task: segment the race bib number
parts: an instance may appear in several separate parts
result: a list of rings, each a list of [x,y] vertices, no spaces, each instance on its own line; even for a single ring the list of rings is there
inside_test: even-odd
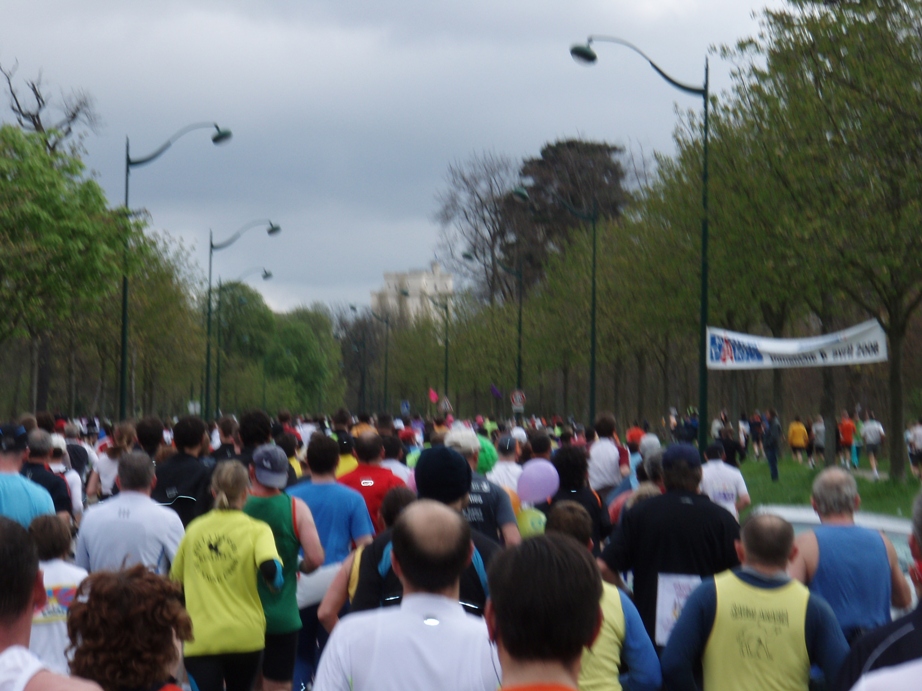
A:
[[[658,577],[655,626],[655,644],[659,646],[665,646],[672,631],[690,594],[696,589],[701,582],[701,577],[696,575],[678,574],[659,574]]]

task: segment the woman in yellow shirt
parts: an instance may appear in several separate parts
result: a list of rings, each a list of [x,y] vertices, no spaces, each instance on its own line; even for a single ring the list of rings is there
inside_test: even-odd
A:
[[[794,456],[798,463],[802,463],[803,459],[803,454],[809,442],[809,435],[799,416],[795,416],[794,421],[789,425],[788,434],[788,443]]]
[[[212,480],[212,492],[215,498],[214,509],[189,523],[171,569],[171,578],[183,584],[185,593],[186,607],[192,619],[194,639],[184,645],[184,660],[187,672],[200,691],[251,691],[256,681],[265,642],[266,620],[257,588],[258,571],[271,588],[280,589],[283,581],[282,566],[271,529],[267,524],[245,515],[241,509],[247,500],[248,474],[243,465],[236,461],[224,461],[216,466]]]

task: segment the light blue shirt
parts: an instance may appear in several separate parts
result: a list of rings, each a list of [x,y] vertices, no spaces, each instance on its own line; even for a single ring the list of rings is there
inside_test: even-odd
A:
[[[39,485],[17,473],[0,473],[0,515],[20,523],[23,527],[28,528],[33,519],[41,515],[51,514],[55,513],[53,502],[49,492]]]

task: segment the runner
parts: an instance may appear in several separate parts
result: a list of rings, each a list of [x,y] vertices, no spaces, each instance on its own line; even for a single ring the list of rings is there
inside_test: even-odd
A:
[[[270,526],[244,515],[242,509],[247,499],[248,472],[240,462],[227,461],[217,465],[212,479],[215,507],[207,514],[191,522],[181,544],[171,571],[171,577],[183,584],[186,604],[194,626],[195,640],[186,642],[184,649],[184,660],[187,672],[199,691],[252,691],[258,675],[265,642],[266,620],[257,585],[258,578],[262,578],[277,591],[285,585],[283,569]]]
[[[276,445],[267,444],[256,449],[249,471],[251,495],[243,509],[245,514],[268,524],[272,530],[276,546],[283,561],[284,584],[279,592],[274,586],[271,591],[264,581],[257,584],[266,617],[266,641],[262,664],[262,683],[259,687],[264,691],[287,691],[291,689],[297,648],[298,631],[302,628],[296,598],[298,572],[309,574],[323,564],[324,553],[310,509],[304,502],[283,492],[288,480],[289,461],[284,451]],[[299,565],[299,551],[303,549],[304,556]]]

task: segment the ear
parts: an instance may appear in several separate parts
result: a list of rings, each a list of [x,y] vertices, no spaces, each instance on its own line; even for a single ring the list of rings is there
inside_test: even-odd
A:
[[[800,553],[795,541],[792,545],[788,559],[788,563],[792,563]]]
[[[156,474],[152,479],[151,481],[150,488],[152,491],[157,485],[157,479]]]
[[[920,546],[914,534],[912,532],[909,537],[908,542],[913,559],[918,560],[922,560],[922,546]]]
[[[856,513],[858,511],[860,507],[861,501],[860,495],[856,495],[854,509]]]
[[[402,583],[404,578],[403,574],[402,569],[396,556],[392,549],[391,554],[391,567],[395,574]]]
[[[469,547],[465,568],[471,564],[475,547],[473,540],[471,540]]]
[[[43,572],[39,569],[37,572],[35,581],[33,585],[33,609],[41,609],[47,604],[47,593],[43,581]]]
[[[741,541],[742,540],[734,540],[734,546],[738,559],[741,564],[745,563],[745,556],[746,558],[745,550]]]
[[[117,476],[116,475],[115,483],[116,485],[119,489],[120,490],[122,489],[121,484],[120,478]]]
[[[815,499],[811,497],[811,505],[814,511],[818,513],[817,507]]]

